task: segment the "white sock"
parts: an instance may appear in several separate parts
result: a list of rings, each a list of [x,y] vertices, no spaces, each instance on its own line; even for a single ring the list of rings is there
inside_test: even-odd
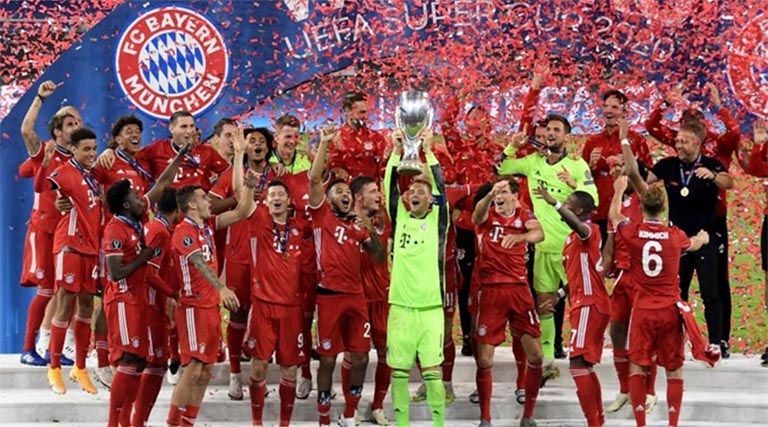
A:
[[[50,342],[51,333],[51,329],[44,329],[42,326],[39,330],[37,343],[35,348],[37,353],[41,356],[44,356],[45,352],[48,350]]]

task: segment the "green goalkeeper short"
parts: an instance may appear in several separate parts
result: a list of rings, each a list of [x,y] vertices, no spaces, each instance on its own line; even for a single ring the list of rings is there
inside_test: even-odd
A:
[[[420,364],[423,368],[438,366],[443,363],[444,329],[444,312],[441,306],[432,308],[420,309],[409,308],[391,304],[388,320],[387,331],[387,363],[392,369],[411,370],[418,355]]]
[[[534,290],[538,293],[554,293],[558,291],[561,281],[565,286],[567,282],[562,254],[558,253],[549,253],[536,250],[534,257]]]

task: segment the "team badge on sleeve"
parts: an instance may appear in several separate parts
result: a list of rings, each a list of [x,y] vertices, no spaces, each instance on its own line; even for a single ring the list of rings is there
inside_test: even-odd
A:
[[[111,244],[112,249],[117,250],[121,249],[122,247],[122,243],[120,240],[116,239],[112,241]]]
[[[184,246],[185,247],[191,247],[194,242],[193,238],[189,236],[185,236],[187,237],[184,237],[182,243]]]

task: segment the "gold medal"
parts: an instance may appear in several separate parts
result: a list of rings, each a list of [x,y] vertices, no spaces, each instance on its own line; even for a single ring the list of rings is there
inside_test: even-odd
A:
[[[680,192],[680,195],[683,197],[687,197],[689,194],[689,189],[687,187],[683,187]]]

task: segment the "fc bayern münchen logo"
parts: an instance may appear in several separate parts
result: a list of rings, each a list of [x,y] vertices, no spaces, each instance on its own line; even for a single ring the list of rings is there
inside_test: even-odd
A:
[[[146,12],[129,24],[116,44],[115,67],[118,82],[129,100],[143,112],[153,117],[166,120],[177,110],[185,110],[194,115],[200,114],[216,103],[226,86],[229,70],[229,57],[224,40],[220,32],[207,17],[188,8],[175,6],[157,8]]]
[[[768,15],[759,15],[749,22],[732,42],[729,52],[728,65],[728,77],[732,88],[737,97],[750,112],[767,119],[768,116]]]

